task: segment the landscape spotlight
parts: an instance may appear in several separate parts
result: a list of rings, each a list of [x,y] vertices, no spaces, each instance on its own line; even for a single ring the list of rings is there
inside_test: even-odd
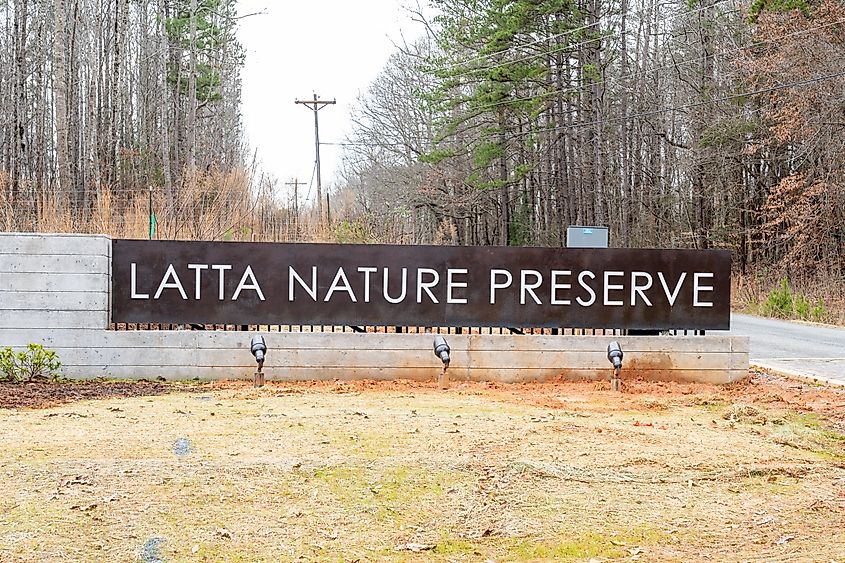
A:
[[[266,344],[263,336],[259,335],[255,335],[251,341],[251,352],[254,356],[258,365],[258,372],[262,370],[265,358],[265,354],[267,350]]]
[[[436,356],[440,358],[444,365],[444,368],[448,368],[450,361],[450,348],[444,337],[440,335],[436,335],[434,339],[434,352]]]
[[[612,364],[614,369],[614,373],[611,379],[611,391],[621,391],[621,383],[619,376],[622,367],[623,353],[621,348],[618,342],[613,341],[608,345],[607,352],[607,358]]]
[[[617,379],[622,368],[623,352],[618,342],[613,341],[608,345],[607,352],[607,357],[614,367],[614,375]]]

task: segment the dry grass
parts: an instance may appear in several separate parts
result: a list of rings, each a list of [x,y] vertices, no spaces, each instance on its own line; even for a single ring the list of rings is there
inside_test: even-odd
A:
[[[832,325],[845,326],[845,275],[841,272],[819,272],[812,274],[788,276],[788,271],[781,271],[782,267],[790,268],[787,262],[780,268],[761,267],[760,271],[748,275],[736,274],[732,275],[732,285],[731,296],[733,310],[766,316],[764,304],[771,293],[777,290],[782,279],[788,279],[795,296],[803,298],[810,304],[811,308],[820,307],[821,318],[816,320]],[[796,317],[796,320],[807,320]]]
[[[703,386],[631,385],[625,394],[612,394],[591,383],[532,386],[461,385],[445,393],[421,384],[301,384],[253,389],[240,385],[209,388],[206,393],[79,402],[43,410],[0,410],[0,468],[5,494],[0,500],[0,561],[265,560],[514,560],[773,561],[840,560],[845,558],[845,442],[836,421],[806,410],[840,409],[844,396],[804,386],[773,388],[758,380],[730,389]]]
[[[53,233],[82,233],[105,234],[123,238],[149,238],[150,206],[156,217],[155,238],[169,240],[302,241],[323,240],[328,234],[318,227],[310,210],[304,209],[298,222],[293,216],[291,203],[275,181],[254,178],[247,170],[237,169],[226,171],[211,169],[186,175],[183,183],[173,186],[169,192],[162,186],[153,186],[151,203],[148,187],[103,186],[91,189],[86,202],[74,204],[66,193],[46,193],[33,186],[25,186],[15,199],[8,199],[8,187],[0,173],[0,229],[7,231],[29,231]]]

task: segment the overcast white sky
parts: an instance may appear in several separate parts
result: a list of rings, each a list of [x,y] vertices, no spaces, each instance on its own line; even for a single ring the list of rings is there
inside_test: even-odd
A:
[[[239,23],[239,39],[246,51],[245,67],[242,72],[243,122],[247,141],[252,149],[257,151],[261,167],[279,180],[280,199],[286,197],[284,183],[295,177],[306,184],[311,180],[314,163],[314,133],[313,112],[293,102],[297,99],[311,99],[315,92],[322,99],[337,99],[337,105],[327,106],[319,112],[321,142],[342,142],[349,129],[349,110],[359,93],[364,92],[403,37],[409,42],[423,34],[422,27],[412,21],[403,7],[407,0],[322,0],[313,3],[288,0],[238,0],[240,15],[258,12],[265,14],[242,19]],[[339,165],[340,147],[321,146],[322,182],[324,188],[333,182]]]

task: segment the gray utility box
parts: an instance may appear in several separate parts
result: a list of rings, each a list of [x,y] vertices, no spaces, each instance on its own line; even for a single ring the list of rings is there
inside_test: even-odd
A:
[[[608,248],[608,228],[601,226],[569,226],[567,229],[567,248]]]

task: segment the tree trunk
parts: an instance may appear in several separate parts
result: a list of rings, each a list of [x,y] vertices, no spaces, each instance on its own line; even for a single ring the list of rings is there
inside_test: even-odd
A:
[[[78,212],[82,206],[82,199],[71,179],[68,139],[68,108],[67,101],[68,87],[65,51],[66,45],[66,25],[67,21],[65,0],[54,0],[54,36],[52,53],[53,59],[53,92],[55,104],[56,152],[58,175],[57,191],[63,194],[67,194],[72,204],[71,208]]]

